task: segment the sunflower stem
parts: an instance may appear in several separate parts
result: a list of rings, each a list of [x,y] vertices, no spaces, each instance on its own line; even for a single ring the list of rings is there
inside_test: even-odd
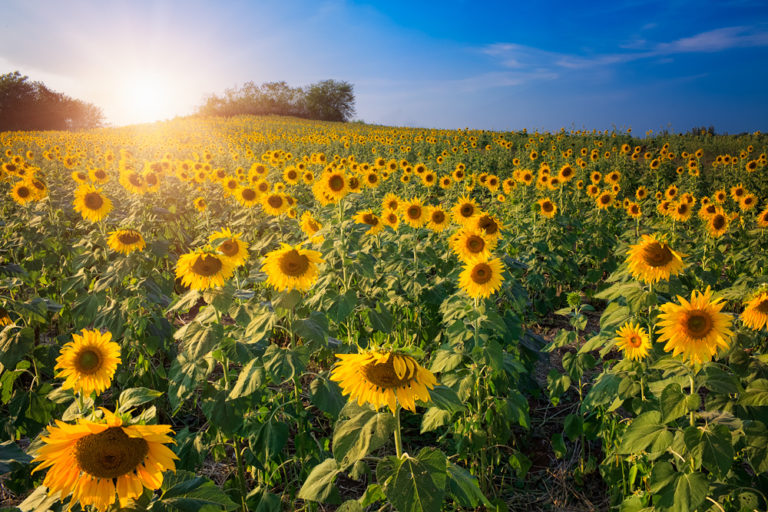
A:
[[[244,466],[238,437],[235,435],[233,439],[233,446],[236,460],[238,477],[238,481],[241,493],[241,500],[242,510],[245,512],[248,510],[246,503],[247,488],[246,483]]]
[[[401,406],[398,404],[396,407],[394,414],[395,422],[394,439],[395,441],[396,455],[399,460],[402,456],[402,444],[401,431],[400,414]]]

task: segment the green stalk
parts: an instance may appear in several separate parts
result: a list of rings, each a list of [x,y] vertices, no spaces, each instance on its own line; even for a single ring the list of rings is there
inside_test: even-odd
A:
[[[399,460],[402,456],[402,444],[401,431],[400,414],[401,406],[398,404],[394,412],[395,424],[394,436],[396,452],[396,455]]]

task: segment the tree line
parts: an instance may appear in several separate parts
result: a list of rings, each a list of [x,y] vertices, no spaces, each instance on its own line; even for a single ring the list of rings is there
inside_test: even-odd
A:
[[[197,112],[202,115],[226,116],[245,115],[281,115],[328,121],[349,121],[355,113],[355,99],[352,84],[345,81],[326,80],[304,87],[290,87],[285,81],[265,83],[258,85],[251,81],[237,87],[228,89],[221,95],[212,94],[206,97],[202,105],[198,107]]]
[[[0,131],[27,130],[70,130],[96,128],[104,124],[104,116],[102,110],[97,106],[52,90],[41,82],[32,80],[16,71],[0,75]]]

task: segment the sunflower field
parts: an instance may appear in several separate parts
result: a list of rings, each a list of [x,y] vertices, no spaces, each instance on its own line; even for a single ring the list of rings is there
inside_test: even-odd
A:
[[[0,134],[0,499],[2,510],[305,511],[580,510],[741,512],[768,510],[768,137],[759,133],[729,136],[580,131],[545,133],[412,129],[267,117],[181,119],[146,125],[79,132],[5,132]]]

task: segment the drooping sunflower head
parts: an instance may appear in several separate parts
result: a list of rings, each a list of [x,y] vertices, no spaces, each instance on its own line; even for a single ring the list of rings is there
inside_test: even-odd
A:
[[[750,299],[745,302],[746,307],[739,317],[744,324],[751,329],[756,330],[760,330],[768,326],[768,291],[762,291],[754,294]]]
[[[340,360],[334,367],[331,373],[331,380],[338,382],[344,395],[350,395],[350,399],[356,399],[359,405],[368,403],[377,408],[387,405],[394,414],[398,404],[408,410],[415,412],[416,400],[431,402],[429,391],[437,384],[437,380],[430,371],[420,366],[413,357],[395,352],[369,351],[357,354],[336,354]]]
[[[75,192],[75,199],[73,203],[75,211],[79,212],[85,220],[92,222],[97,222],[105,218],[112,209],[112,202],[109,198],[102,194],[102,189],[89,185],[81,185]]]
[[[666,242],[654,235],[643,235],[641,242],[629,247],[627,263],[630,271],[635,278],[647,283],[653,283],[663,280],[668,280],[670,276],[679,274],[684,266],[682,259],[683,255],[672,250]]]
[[[66,343],[62,348],[54,369],[60,370],[56,377],[64,378],[63,389],[72,389],[76,392],[87,396],[94,392],[98,395],[109,387],[117,366],[121,362],[119,345],[111,340],[112,336],[110,332],[101,333],[100,331],[83,329],[80,334],[73,334],[73,341]]]
[[[384,225],[381,221],[381,219],[370,210],[364,210],[357,213],[354,217],[355,223],[362,224],[369,226],[369,229],[365,233],[365,235],[374,235],[383,229]]]
[[[668,352],[673,351],[673,356],[682,355],[683,359],[695,364],[702,364],[708,362],[716,355],[718,350],[728,348],[733,333],[730,329],[732,321],[730,315],[720,312],[725,303],[718,299],[713,300],[711,290],[708,286],[704,293],[697,291],[692,292],[690,301],[678,296],[679,305],[670,302],[660,306],[661,313],[658,318],[657,329],[660,333],[659,341],[667,341],[664,350]]]
[[[47,486],[50,497],[57,494],[63,499],[69,498],[69,507],[79,502],[82,507],[92,506],[99,511],[107,511],[118,501],[121,507],[127,507],[130,501],[138,498],[144,493],[144,488],[159,489],[163,481],[163,471],[175,471],[175,459],[179,459],[165,444],[172,442],[170,425],[127,425],[121,417],[103,408],[103,421],[96,421],[80,418],[75,425],[57,421],[57,425],[47,427],[47,434],[42,437],[43,444],[35,450],[33,462],[40,463],[32,472],[49,468],[42,485]]]
[[[300,291],[307,291],[318,279],[318,266],[324,262],[319,252],[300,248],[300,245],[292,246],[288,244],[282,244],[281,248],[267,254],[261,268],[267,275],[267,282],[279,291],[296,289]]]
[[[140,232],[132,229],[119,229],[121,230],[112,231],[107,241],[109,247],[116,252],[122,253],[127,255],[134,251],[140,251],[144,249],[146,244]]]
[[[645,329],[637,325],[632,322],[628,322],[617,331],[615,341],[618,348],[623,351],[625,358],[632,360],[639,360],[643,359],[648,355],[651,345],[648,333]]]
[[[210,247],[198,249],[180,256],[176,266],[176,277],[181,279],[183,285],[196,290],[203,290],[218,286],[223,286],[226,280],[230,278],[234,272],[235,265],[227,258],[217,253]]]
[[[493,259],[476,259],[466,263],[459,277],[459,285],[472,299],[487,298],[500,289],[503,279],[502,274],[504,270],[503,264],[499,258]]]

